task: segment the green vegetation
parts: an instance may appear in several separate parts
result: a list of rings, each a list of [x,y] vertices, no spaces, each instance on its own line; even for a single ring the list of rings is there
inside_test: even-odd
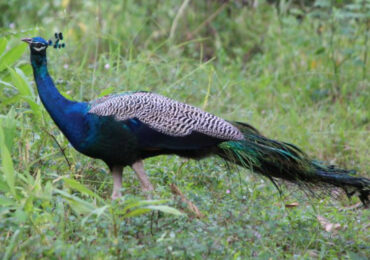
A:
[[[155,201],[144,201],[135,175],[127,168],[124,173],[124,197],[121,202],[110,203],[112,180],[105,165],[77,153],[67,142],[40,103],[34,85],[26,46],[19,38],[38,35],[52,39],[54,31],[63,31],[67,48],[60,50],[48,49],[49,69],[60,90],[68,97],[78,100],[88,100],[112,93],[134,90],[150,90],[203,108],[226,119],[249,122],[267,136],[296,144],[312,156],[348,168],[356,169],[360,175],[369,177],[370,112],[370,72],[369,68],[370,0],[348,1],[321,0],[306,6],[283,0],[276,6],[259,0],[257,6],[247,5],[248,1],[67,1],[35,1],[11,0],[0,4],[0,161],[0,257],[4,259],[42,258],[47,259],[115,258],[244,259],[252,257],[263,259],[275,258],[366,259],[370,258],[369,237],[369,210],[350,207],[360,201],[356,198],[349,199],[333,190],[330,196],[318,191],[319,196],[307,196],[296,187],[284,184],[282,197],[270,182],[241,169],[228,169],[217,158],[200,161],[188,161],[174,156],[156,157],[146,161],[146,168],[156,188]],[[206,217],[200,219],[194,218],[171,192],[170,183],[176,184],[189,200],[195,203]],[[174,208],[188,213],[179,216]]]

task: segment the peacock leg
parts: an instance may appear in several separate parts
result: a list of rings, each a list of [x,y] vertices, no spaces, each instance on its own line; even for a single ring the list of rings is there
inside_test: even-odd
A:
[[[122,187],[122,173],[123,167],[121,166],[113,166],[111,169],[112,174],[113,178],[113,190],[111,198],[114,200],[122,196],[120,191]]]
[[[141,188],[143,192],[148,193],[152,192],[154,190],[153,186],[150,181],[148,177],[145,172],[142,160],[136,162],[131,166],[132,168],[135,172],[140,181],[141,185]],[[149,196],[150,198],[150,193]]]

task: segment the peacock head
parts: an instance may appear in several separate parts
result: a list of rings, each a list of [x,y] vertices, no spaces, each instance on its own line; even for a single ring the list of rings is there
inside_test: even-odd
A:
[[[30,47],[31,53],[36,54],[45,54],[46,52],[46,50],[49,45],[48,41],[40,37],[35,37],[33,38],[23,38],[22,41],[26,42]]]
[[[25,38],[21,40],[25,42],[30,46],[31,53],[34,54],[44,55],[46,54],[46,50],[49,46],[53,45],[54,48],[64,48],[66,44],[62,43],[58,43],[63,39],[63,35],[60,31],[60,33],[55,33],[55,36],[56,40],[54,44],[54,46],[52,40],[46,40],[41,37]]]

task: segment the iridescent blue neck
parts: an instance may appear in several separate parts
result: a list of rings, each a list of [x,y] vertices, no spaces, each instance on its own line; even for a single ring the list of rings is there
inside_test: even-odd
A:
[[[69,100],[62,96],[55,86],[53,81],[48,72],[46,55],[31,54],[31,63],[33,68],[34,76],[37,86],[40,98],[45,107],[48,111],[54,120],[54,121],[58,120],[59,115],[63,114],[66,108],[72,105],[77,102]]]
[[[87,110],[87,104],[83,102],[76,102],[69,100],[62,96],[55,86],[53,81],[48,72],[47,65],[46,53],[42,54],[31,53],[31,63],[33,68],[34,76],[40,98],[43,104],[50,115],[59,128],[78,151],[79,145],[83,140],[85,136],[85,118]]]

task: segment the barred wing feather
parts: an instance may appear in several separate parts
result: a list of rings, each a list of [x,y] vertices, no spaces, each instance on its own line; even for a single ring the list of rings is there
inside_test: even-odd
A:
[[[101,116],[114,116],[115,120],[124,121],[130,119],[135,118],[146,124],[157,131],[172,136],[185,136],[189,135],[194,131],[199,132],[214,137],[225,140],[240,140],[244,139],[243,134],[234,126],[230,123],[222,119],[193,106],[182,103],[154,93],[146,92],[135,92],[130,94],[115,95],[102,98],[90,103],[90,108],[89,112]]]

